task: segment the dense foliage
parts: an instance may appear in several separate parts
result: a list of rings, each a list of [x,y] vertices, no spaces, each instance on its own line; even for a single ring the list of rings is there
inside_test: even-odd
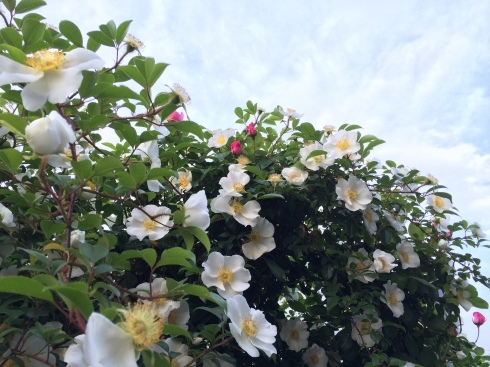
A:
[[[187,119],[189,97],[181,85],[165,86],[161,78],[168,65],[142,55],[142,43],[127,33],[130,22],[104,24],[84,38],[75,23],[62,21],[57,28],[45,25],[41,16],[31,11],[45,4],[39,0],[4,0],[1,16],[6,25],[0,31],[1,136],[0,141],[0,366],[151,366],[351,366],[489,366],[483,350],[457,333],[461,309],[489,307],[469,282],[489,283],[480,271],[479,260],[464,252],[465,247],[478,247],[485,238],[478,225],[461,220],[449,194],[433,177],[391,162],[371,161],[368,154],[382,141],[352,124],[318,130],[294,110],[278,107],[269,112],[249,101],[243,108],[236,108],[236,129],[212,130]],[[107,65],[95,54],[102,47],[114,49],[115,65]]]

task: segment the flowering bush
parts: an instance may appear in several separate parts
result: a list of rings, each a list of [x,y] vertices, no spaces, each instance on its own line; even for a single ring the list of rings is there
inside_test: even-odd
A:
[[[130,22],[104,24],[84,38],[75,23],[62,21],[59,30],[41,23],[42,16],[30,12],[45,3],[37,0],[3,1],[5,28],[0,30],[0,80],[1,84],[0,197],[0,366],[287,366],[328,366],[488,366],[483,349],[452,331],[460,321],[460,307],[488,308],[469,282],[489,282],[480,270],[479,260],[456,250],[479,246],[486,236],[478,226],[459,219],[450,194],[432,177],[387,160],[384,164],[368,159],[372,149],[384,141],[361,132],[359,126],[345,125],[317,130],[293,109],[278,107],[268,112],[249,101],[244,108],[236,108],[236,129],[212,130],[187,119],[188,94],[179,84],[159,92],[160,79],[167,65],[140,54],[142,42],[127,34]],[[105,65],[95,52],[102,46],[115,50],[115,65]]]

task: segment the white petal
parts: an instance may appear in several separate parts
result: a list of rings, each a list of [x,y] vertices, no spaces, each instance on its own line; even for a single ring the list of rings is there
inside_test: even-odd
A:
[[[66,53],[63,66],[64,69],[75,68],[79,70],[97,69],[101,69],[105,63],[98,55],[91,51],[83,48],[78,48],[73,50]]]
[[[64,358],[64,362],[66,362],[68,367],[91,367],[87,363],[84,358],[83,350],[83,346],[85,338],[85,335],[80,335],[75,338],[76,343],[69,346],[65,354]]]
[[[24,65],[6,57],[0,55],[0,86],[2,85],[14,83],[28,83],[33,82],[39,79],[43,76],[43,72],[28,66]]]

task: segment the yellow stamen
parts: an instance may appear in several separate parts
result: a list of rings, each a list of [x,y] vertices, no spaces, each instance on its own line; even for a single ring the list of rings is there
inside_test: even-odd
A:
[[[222,135],[217,139],[217,143],[220,145],[224,145],[226,142],[226,138]]]
[[[189,185],[189,181],[187,175],[179,177],[179,183],[181,187],[187,187]]]
[[[233,185],[233,187],[234,191],[238,193],[246,191],[244,189],[244,185],[239,182],[235,182]]]
[[[358,270],[362,271],[366,269],[366,267],[363,262],[359,261],[357,264],[357,270]]]
[[[235,214],[240,214],[243,210],[243,206],[240,202],[234,201],[231,206]]]
[[[176,324],[177,322],[177,311],[175,310],[171,310],[169,314],[167,319],[167,323],[170,324]]]
[[[251,318],[244,318],[242,322],[242,328],[248,336],[255,336],[258,332],[258,328],[255,323]]]
[[[315,365],[319,362],[319,357],[315,354],[313,354],[310,358],[310,360],[314,366]]]
[[[148,217],[143,220],[143,225],[145,229],[150,230],[154,229],[157,224],[157,222]]]
[[[222,282],[224,284],[230,283],[233,279],[233,273],[231,269],[229,268],[224,267],[222,268],[221,268],[218,274],[218,277]]]
[[[340,149],[341,150],[346,150],[349,146],[349,141],[346,139],[341,139],[341,140],[337,142],[336,147]]]
[[[404,262],[408,262],[409,261],[409,257],[408,253],[404,251],[400,251],[399,254],[399,255],[403,258]]]
[[[323,155],[320,155],[312,157],[312,159],[315,163],[319,163],[323,161],[321,160],[323,160],[325,156]]]
[[[389,293],[387,296],[388,301],[392,306],[393,304],[393,306],[397,304],[397,302],[398,302],[394,293]]]
[[[371,327],[371,323],[369,322],[361,322],[359,330],[361,334],[368,334],[370,331]]]
[[[261,237],[259,233],[256,231],[252,231],[248,236],[250,240],[256,243],[258,243],[259,242]]]
[[[433,204],[439,208],[442,208],[444,206],[444,202],[441,197],[437,196],[434,196],[433,202],[435,203]]]
[[[121,311],[124,318],[124,320],[118,324],[122,329],[132,337],[136,348],[139,351],[152,347],[155,343],[159,341],[164,327],[164,321],[161,316],[152,303],[144,303],[138,302],[132,309]]]
[[[240,165],[241,164],[245,165],[250,163],[250,160],[248,159],[249,158],[243,155],[241,155],[237,157],[237,161]]]
[[[357,198],[358,196],[358,195],[357,191],[350,189],[348,189],[347,194],[348,198],[352,200]]]
[[[299,338],[299,334],[297,330],[292,330],[290,334],[290,338],[294,340],[298,340]]]
[[[365,213],[364,211],[364,218],[365,218],[367,222],[372,222],[372,217],[370,213],[371,212],[366,211]]]
[[[48,50],[46,49],[38,51],[31,55],[27,57],[26,61],[25,61],[27,65],[41,71],[47,71],[59,69],[63,65],[64,61],[64,54],[62,51],[52,50]]]

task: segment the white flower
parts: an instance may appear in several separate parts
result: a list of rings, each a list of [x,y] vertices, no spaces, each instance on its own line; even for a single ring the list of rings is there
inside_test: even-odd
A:
[[[13,215],[11,211],[6,207],[2,204],[0,202],[0,217],[2,224],[3,224],[7,227],[16,227],[16,223],[14,221]]]
[[[398,265],[394,264],[395,258],[394,256],[381,250],[378,249],[374,251],[373,256],[374,261],[373,262],[374,270],[379,273],[387,273],[392,272],[390,271]]]
[[[456,296],[459,303],[461,307],[467,311],[471,310],[472,304],[468,299],[470,298],[470,294],[468,291],[464,290],[468,285],[469,284],[465,281],[459,281],[457,282],[451,286],[451,292]]]
[[[152,126],[151,126],[153,129],[161,134],[161,136],[159,136],[159,139],[162,139],[171,134],[170,133],[170,132],[165,125],[166,124],[163,124],[159,115],[155,115],[152,119]]]
[[[298,352],[302,349],[308,347],[308,341],[309,333],[307,324],[303,321],[298,318],[286,320],[281,330],[280,335],[281,339],[286,342],[290,350]]]
[[[205,286],[209,287],[216,286],[220,295],[224,298],[227,299],[241,293],[250,287],[250,284],[248,283],[251,279],[250,271],[244,267],[245,263],[244,258],[238,255],[224,256],[218,252],[212,252],[203,264],[204,270],[201,276]]]
[[[466,354],[462,351],[458,351],[457,353],[456,351],[456,357],[460,360],[462,360],[466,358]]]
[[[127,228],[126,230],[128,234],[136,236],[141,241],[146,236],[148,236],[150,240],[156,240],[160,239],[166,235],[174,224],[170,219],[171,210],[165,206],[159,207],[152,205],[147,205],[142,209],[148,214],[146,214],[141,210],[137,208],[133,209],[131,213],[131,217],[127,219]]]
[[[277,331],[277,327],[269,323],[266,319],[262,311],[257,310],[250,308],[245,298],[241,295],[237,295],[227,300],[227,315],[230,319],[231,323],[229,325],[231,333],[237,342],[239,346],[251,356],[254,357],[259,357],[259,349],[263,351],[269,358],[272,354],[277,353],[276,349],[273,345]]]
[[[77,230],[73,230],[71,233],[70,237],[70,241],[71,247],[76,248],[77,248],[83,243],[85,243],[85,231]]]
[[[169,313],[164,318],[165,324],[175,325],[180,327],[185,330],[188,330],[188,326],[187,324],[190,318],[190,311],[188,303],[184,300],[180,300],[178,307],[171,309]]]
[[[82,70],[95,69],[101,69],[104,65],[104,61],[93,52],[82,48],[78,48],[66,53],[56,50],[41,50],[27,57],[26,62],[27,65],[23,65],[4,56],[0,56],[0,85],[15,83],[28,83],[22,90],[21,95],[24,107],[31,112],[37,110],[48,100],[52,103],[63,103],[67,96],[78,90],[82,82]]]
[[[209,227],[210,223],[210,219],[205,191],[202,190],[197,193],[190,196],[184,205],[184,211],[185,219],[183,225],[185,227],[196,227],[205,230]]]
[[[441,213],[452,208],[452,204],[450,200],[436,195],[430,195],[426,197],[427,202],[436,212]]]
[[[189,103],[191,99],[189,95],[186,91],[180,84],[176,83],[174,83],[172,89],[172,90],[179,98],[180,103],[184,104]]]
[[[159,157],[159,149],[157,140],[153,140],[141,144],[138,148],[136,152],[144,159],[149,159],[151,164],[150,168],[161,168],[161,161]],[[147,183],[148,189],[153,192],[159,192],[163,185],[157,180],[148,180]]]
[[[250,242],[244,243],[242,247],[243,254],[249,259],[256,260],[265,253],[273,250],[276,246],[273,236],[274,234],[274,225],[264,218],[260,217],[257,220],[257,224],[252,229],[250,234],[248,235]]]
[[[438,243],[438,247],[442,250],[443,250],[447,249],[448,245],[448,241],[443,239],[440,239]]]
[[[155,278],[151,284],[147,282],[139,284],[136,288],[137,288],[137,295],[144,297],[152,297],[159,296],[167,294],[168,290],[165,278]],[[155,308],[162,316],[166,319],[171,311],[180,307],[180,301],[167,300],[166,298],[155,298],[152,302]]]
[[[76,137],[71,127],[63,117],[56,111],[52,111],[48,116],[35,120],[28,125],[25,129],[26,138],[27,142],[34,152],[40,155],[45,155],[57,153],[63,151],[68,144],[76,142]]]
[[[326,142],[323,146],[324,149],[331,158],[340,158],[347,154],[351,154],[355,153],[360,149],[360,145],[357,141],[357,132],[353,131],[340,130],[335,134],[329,136]]]
[[[48,164],[56,168],[70,168],[72,167],[71,163],[73,160],[72,152],[70,148],[65,148],[62,153],[50,155],[48,159]],[[77,161],[86,160],[90,158],[85,154],[80,154],[84,150],[82,146],[76,145],[75,148],[77,157]]]
[[[240,197],[245,190],[245,185],[249,183],[250,177],[246,172],[240,172],[230,171],[227,176],[228,177],[223,177],[219,180],[219,184],[222,186],[224,194],[235,197]]]
[[[350,274],[354,273],[359,274],[354,278],[364,283],[372,282],[375,279],[362,273],[374,272],[373,265],[371,261],[368,257],[368,252],[362,248],[357,251],[357,253],[352,254],[354,255],[359,254],[356,256],[352,256],[348,258],[347,267],[347,273]],[[355,267],[354,267],[350,264],[355,264]]]
[[[402,290],[397,287],[397,283],[391,283],[390,279],[385,285],[384,283],[385,292],[382,293],[381,301],[385,303],[390,309],[393,313],[393,316],[397,318],[404,314],[404,307],[402,302],[405,298],[405,294]]]
[[[346,208],[352,211],[362,210],[366,209],[367,205],[372,201],[372,194],[367,186],[365,182],[357,178],[351,174],[348,181],[342,178],[338,180],[336,187],[336,191],[338,198],[344,201]]]
[[[163,341],[168,345],[168,352],[163,348],[158,345],[153,346],[153,350],[158,353],[166,355],[172,367],[185,367],[194,359],[188,355],[188,346],[172,339],[168,338]],[[195,366],[195,362],[190,365],[191,366]],[[171,359],[169,355],[173,355]]]
[[[236,131],[235,129],[230,129],[230,128],[223,131],[219,129],[212,131],[213,136],[212,136],[208,142],[208,147],[213,148],[211,147],[218,148],[223,147],[227,142],[230,137],[234,135]]]
[[[435,219],[434,224],[436,228],[439,232],[449,232],[448,226],[451,225],[450,216],[451,215],[446,214],[445,217],[439,217]]]
[[[408,241],[403,241],[397,245],[396,248],[399,258],[402,264],[402,269],[413,268],[420,266],[420,259],[418,255],[414,250],[414,244]]]
[[[377,230],[377,226],[376,222],[380,219],[378,215],[373,209],[371,204],[369,204],[363,212],[363,221],[366,228],[371,235],[375,234]]]
[[[228,195],[221,194],[212,200],[210,204],[211,210],[216,213],[226,213],[233,216],[236,221],[245,226],[249,225],[253,227],[257,225],[257,221],[259,216],[260,205],[256,200],[252,200],[244,204],[238,201],[234,200],[230,203],[232,197]]]
[[[406,214],[405,213],[402,209],[396,214],[383,209],[383,213],[392,227],[398,232],[403,232],[405,231],[405,227],[403,222],[402,221],[402,216]]]
[[[294,185],[299,186],[303,184],[304,182],[308,177],[308,172],[295,167],[292,167],[288,168],[284,168],[281,173],[281,174],[288,183]]]
[[[281,107],[280,106],[278,110],[283,116],[288,117],[292,117],[298,119],[302,116],[304,115],[302,114],[298,114],[296,110],[289,108],[288,108],[285,110]]]
[[[355,315],[352,320],[352,330],[351,335],[352,339],[356,341],[360,346],[364,345],[369,348],[375,345],[375,342],[371,335],[375,331],[382,329],[382,322],[376,314],[372,312],[366,311],[360,315]]]
[[[326,152],[322,155],[317,155],[311,158],[307,158],[310,153],[320,150],[323,151],[323,146],[317,142],[312,143],[314,144],[310,144],[300,149],[299,154],[300,152],[300,162],[308,168],[308,169],[316,171],[320,168],[326,168],[334,163],[335,159],[327,156]]]
[[[64,359],[68,367],[91,367],[96,366],[107,367],[111,366],[126,367],[137,367],[137,358],[134,343],[132,337],[101,314],[93,312],[90,316],[87,323],[85,334],[75,337],[76,344],[72,344],[66,352]]]
[[[189,191],[192,187],[192,173],[193,172],[185,170],[187,171],[178,171],[178,178],[173,176],[169,179],[171,183],[175,186],[177,186],[180,192],[182,192]]]
[[[473,225],[474,227],[471,228],[471,231],[473,235],[474,236],[478,239],[481,239],[486,238],[486,234],[482,231],[481,226],[476,222],[474,222]]]
[[[318,344],[314,344],[306,350],[302,357],[303,362],[304,362],[310,367],[327,367],[328,360],[328,356],[326,354],[325,350],[317,345]]]

